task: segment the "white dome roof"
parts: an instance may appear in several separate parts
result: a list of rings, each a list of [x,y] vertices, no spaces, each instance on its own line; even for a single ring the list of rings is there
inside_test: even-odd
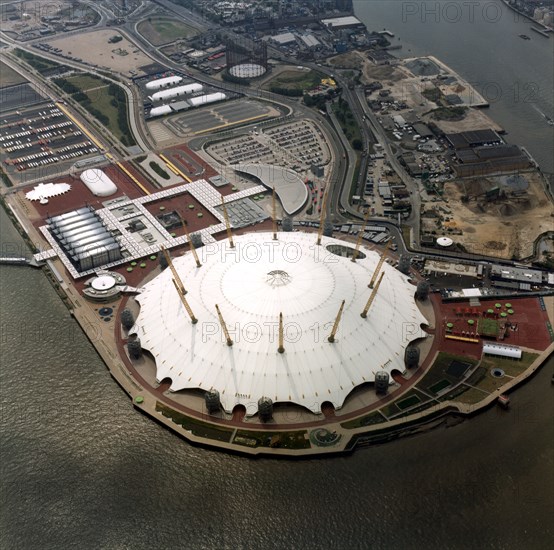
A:
[[[450,238],[446,237],[442,236],[444,237],[438,237],[436,241],[438,245],[444,247],[448,247],[452,245],[453,244],[453,240]]]
[[[141,307],[133,332],[139,336],[143,348],[151,352],[156,361],[158,381],[171,377],[173,391],[191,388],[219,391],[223,408],[229,412],[238,403],[246,405],[248,414],[256,413],[258,398],[265,396],[276,402],[294,402],[320,413],[322,402],[329,401],[340,408],[348,394],[357,386],[365,382],[373,382],[376,371],[404,370],[404,351],[410,340],[424,336],[419,324],[427,322],[414,302],[415,287],[407,282],[407,277],[386,263],[382,266],[385,275],[366,319],[360,317],[371,292],[368,285],[379,258],[376,253],[364,250],[367,257],[354,263],[349,259],[332,254],[324,248],[330,244],[346,244],[335,239],[323,238],[321,247],[316,246],[314,233],[279,233],[277,241],[271,241],[272,233],[257,233],[235,237],[235,249],[231,249],[227,240],[207,245],[198,250],[203,265],[198,269],[191,254],[175,258],[174,264],[188,292],[186,298],[199,323],[192,324],[173,285],[171,270],[167,269],[146,285],[137,299]],[[342,300],[345,305],[335,343],[327,341]],[[227,346],[214,305],[218,304],[234,343],[232,347]],[[280,311],[284,316],[285,353],[278,353],[278,321]]]

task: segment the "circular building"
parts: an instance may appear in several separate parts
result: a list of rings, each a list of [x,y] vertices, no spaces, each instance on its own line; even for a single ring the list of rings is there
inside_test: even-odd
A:
[[[145,285],[136,299],[140,305],[140,312],[130,333],[136,335],[155,360],[157,380],[171,379],[171,391],[195,389],[218,392],[223,410],[230,412],[239,404],[245,406],[248,414],[256,414],[261,398],[277,403],[294,403],[319,414],[323,402],[330,402],[338,410],[355,387],[368,382],[374,383],[376,372],[404,371],[405,349],[411,341],[424,336],[421,325],[428,323],[414,301],[415,288],[402,273],[385,263],[373,290],[367,287],[379,261],[379,254],[365,250],[365,257],[355,262],[331,252],[344,242],[324,237],[318,247],[314,233],[278,233],[278,240],[272,240],[272,233],[256,233],[234,237],[234,249],[227,240],[207,244],[200,250],[202,267],[198,268],[191,253],[173,259],[174,268],[186,290],[184,298],[178,292],[179,281],[174,282],[172,271],[167,269]],[[342,314],[332,343],[329,338],[343,301]],[[361,316],[371,296],[372,300],[366,318]]]
[[[236,78],[244,79],[246,80],[262,76],[268,71],[267,50],[267,45],[264,43],[253,42],[248,40],[240,41],[229,41],[226,48],[226,63],[229,74]]]
[[[450,237],[443,236],[436,239],[436,241],[437,245],[444,248],[447,248],[453,245],[453,241]]]

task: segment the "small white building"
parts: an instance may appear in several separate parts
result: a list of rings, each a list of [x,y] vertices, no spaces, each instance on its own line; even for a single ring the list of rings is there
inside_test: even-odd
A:
[[[101,170],[96,168],[92,168],[84,171],[80,176],[81,180],[92,193],[97,196],[104,197],[112,195],[117,191],[117,187],[113,181]]]
[[[487,355],[491,355],[511,358],[514,359],[521,359],[522,355],[522,350],[518,347],[496,344],[488,343],[483,344],[483,354]]]

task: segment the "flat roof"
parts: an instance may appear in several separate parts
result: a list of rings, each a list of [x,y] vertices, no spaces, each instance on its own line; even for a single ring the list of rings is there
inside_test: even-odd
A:
[[[290,32],[285,32],[287,33],[283,33],[276,35],[272,36],[271,39],[272,40],[279,43],[280,44],[285,44],[293,42],[297,41],[296,40],[294,35]]]
[[[519,281],[538,284],[542,283],[543,277],[542,271],[526,268],[522,268],[499,265],[496,264],[491,266],[491,275],[508,280]]]
[[[288,215],[292,215],[300,210],[305,204],[308,197],[308,190],[302,178],[293,170],[274,165],[260,164],[231,165],[234,170],[254,176],[260,180],[262,184],[270,190],[275,187],[276,193],[285,211]]]
[[[341,17],[325,19],[321,20],[321,23],[326,26],[337,27],[348,26],[352,26],[363,25],[363,23],[357,18],[353,16],[344,16],[346,17]]]
[[[316,237],[313,233],[295,232],[279,234],[275,242],[270,231],[234,236],[235,247],[231,248],[227,239],[214,242],[200,249],[202,268],[197,268],[193,256],[188,253],[173,260],[174,266],[187,288],[187,302],[199,322],[193,325],[174,289],[171,270],[167,269],[147,284],[136,298],[140,305],[140,312],[131,331],[140,338],[142,347],[150,351],[156,362],[157,380],[171,379],[171,391],[189,389],[218,390],[225,411],[231,411],[236,404],[245,404],[249,415],[256,413],[258,398],[267,397],[276,402],[293,402],[319,414],[323,402],[330,401],[338,409],[355,387],[366,382],[373,382],[377,371],[405,371],[404,352],[410,340],[425,336],[419,325],[427,322],[414,301],[414,287],[405,275],[386,263],[382,267],[384,276],[366,319],[359,316],[372,292],[366,285],[379,260],[378,253],[364,249],[365,258],[355,261],[328,252],[329,245],[346,246],[341,240],[323,237],[321,247],[315,246]],[[343,299],[345,304],[335,343],[329,343],[327,339]],[[233,346],[227,346],[214,304],[219,307],[233,342]],[[284,353],[278,353],[279,313],[283,313]],[[408,339],[403,328],[408,325],[415,329]]]

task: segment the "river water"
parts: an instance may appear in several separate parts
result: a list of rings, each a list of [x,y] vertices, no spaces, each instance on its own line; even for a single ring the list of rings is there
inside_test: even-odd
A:
[[[506,412],[493,408],[466,422],[402,440],[357,451],[352,456],[294,462],[271,459],[247,459],[192,446],[134,409],[40,270],[0,265],[0,549],[152,549],[257,549],[454,548],[549,548],[554,534],[554,458],[552,360],[531,380],[514,394],[512,411]],[[449,43],[431,48],[422,29],[412,36],[406,24],[401,34],[393,24],[394,17],[383,9],[379,23],[368,28],[386,27],[419,45],[420,53],[434,53],[468,78],[473,66],[464,64],[448,34],[443,39]],[[0,210],[0,253],[22,251],[22,242],[4,212]],[[515,115],[499,121],[509,129],[511,138],[519,132],[524,139],[524,118]],[[367,2],[365,12],[358,6],[360,18],[374,17]],[[490,114],[508,109],[495,104]],[[536,41],[516,42],[519,48]]]

